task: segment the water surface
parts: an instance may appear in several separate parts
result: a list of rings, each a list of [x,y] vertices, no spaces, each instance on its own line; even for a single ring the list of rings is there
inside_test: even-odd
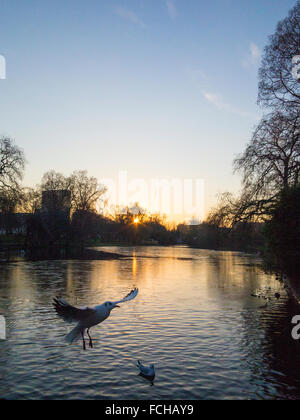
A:
[[[0,266],[0,313],[7,318],[7,341],[0,341],[0,398],[12,398],[157,399],[199,399],[300,398],[300,346],[291,337],[291,318],[300,311],[290,302],[281,286],[273,276],[267,275],[259,268],[260,261],[253,256],[238,253],[197,250],[184,247],[151,247],[121,248],[100,248],[128,255],[128,259],[112,261],[62,261],[28,262],[22,261]],[[107,300],[117,300],[123,297],[135,286],[141,291],[136,299],[113,311],[111,317],[99,326],[91,330],[95,348],[83,351],[80,343],[69,346],[64,341],[64,336],[72,327],[56,317],[51,305],[52,297],[61,296],[79,306],[99,304]],[[153,385],[138,375],[136,364],[137,358],[146,363],[155,363],[157,376]],[[257,290],[270,297],[279,291],[282,297],[278,302],[274,298],[266,308],[261,308],[266,302],[250,295]]]

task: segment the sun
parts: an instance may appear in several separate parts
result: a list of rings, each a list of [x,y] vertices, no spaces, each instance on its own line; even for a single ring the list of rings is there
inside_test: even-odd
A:
[[[134,224],[139,224],[139,218],[135,218],[134,220]]]

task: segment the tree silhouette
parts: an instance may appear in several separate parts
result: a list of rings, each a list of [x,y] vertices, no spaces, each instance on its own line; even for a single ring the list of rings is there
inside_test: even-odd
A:
[[[65,177],[63,174],[53,171],[49,171],[44,174],[41,185],[41,190],[45,191],[62,190],[68,190],[71,194],[71,212],[94,212],[99,201],[104,195],[106,191],[106,187],[100,185],[95,177],[89,177],[87,171],[74,171],[69,177]]]
[[[8,137],[2,137],[0,140],[0,210],[3,212],[12,212],[17,203],[19,202],[21,189],[19,183],[22,179],[25,165],[25,159],[23,151],[19,147],[15,145],[13,140]]]
[[[278,23],[276,32],[270,38],[269,44],[265,49],[261,67],[259,73],[259,89],[258,102],[263,106],[278,109],[286,109],[295,108],[299,109],[300,105],[300,99],[299,82],[293,73],[293,57],[300,56],[300,1],[297,1],[296,5],[290,12],[287,18]]]
[[[295,186],[299,182],[300,160],[300,112],[285,115],[279,112],[273,113],[262,119],[255,131],[251,141],[243,154],[234,161],[235,170],[243,173],[243,184],[245,189],[252,189],[256,195],[265,197],[272,196],[274,192],[278,192],[283,188],[290,186]]]

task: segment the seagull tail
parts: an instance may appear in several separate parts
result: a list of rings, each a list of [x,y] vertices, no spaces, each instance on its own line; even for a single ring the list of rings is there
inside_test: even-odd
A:
[[[77,341],[81,338],[82,331],[83,331],[82,327],[77,326],[72,330],[70,332],[65,338],[66,341],[71,344]]]

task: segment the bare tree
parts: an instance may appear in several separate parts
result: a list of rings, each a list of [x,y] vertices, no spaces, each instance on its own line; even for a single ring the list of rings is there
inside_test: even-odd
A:
[[[210,211],[205,222],[211,225],[218,227],[228,227],[232,226],[234,220],[236,208],[236,199],[232,193],[227,192],[222,194],[219,198],[218,205]]]
[[[113,220],[121,225],[132,225],[136,222],[135,221],[139,223],[139,224],[143,224],[145,221],[149,222],[150,218],[147,213],[145,209],[143,209],[137,202],[130,206],[124,207],[116,206],[114,209],[114,214],[110,216]],[[153,217],[153,222],[157,221],[158,219],[158,215],[157,218]]]
[[[299,181],[300,161],[300,109],[299,112],[287,115],[277,112],[271,114],[263,118],[257,127],[252,138],[244,153],[234,161],[234,166],[236,171],[242,172],[244,190],[250,191],[258,198],[267,198],[275,194],[284,188],[297,185]]]
[[[62,190],[66,189],[66,190],[70,189],[70,182],[69,178],[65,177],[64,175],[53,170],[46,172],[43,176],[41,184],[41,189],[44,191]]]
[[[31,188],[25,188],[22,190],[20,202],[17,207],[19,212],[23,213],[27,213],[34,214],[37,210],[41,208],[41,202],[42,198],[41,195],[41,191],[39,187],[35,188],[37,189]]]
[[[259,73],[259,92],[258,101],[262,106],[269,107],[273,112],[263,118],[256,128],[251,140],[243,154],[234,160],[235,171],[241,172],[243,176],[243,188],[240,196],[236,198],[227,193],[222,196],[217,208],[212,211],[208,218],[209,222],[220,227],[233,225],[240,222],[249,221],[261,221],[270,217],[270,213],[282,190],[295,186],[299,183],[300,163],[300,83],[293,70],[295,63],[294,57],[300,56],[300,1],[298,0],[295,6],[290,12],[287,18],[279,22],[275,34],[271,36],[269,44],[265,49],[261,67]]]
[[[215,208],[211,210],[205,222],[219,228],[231,228],[240,223],[251,222],[263,222],[269,219],[270,210],[273,208],[274,200],[270,198],[266,199],[256,199],[251,192],[245,190],[237,197],[230,193],[225,193],[221,196],[218,204]]]
[[[74,171],[72,175],[68,179],[69,184],[69,188],[71,191],[71,203],[73,211],[95,211],[98,202],[107,190],[103,185],[99,185],[97,178],[93,177],[89,177],[87,171]]]
[[[0,140],[0,190],[19,190],[19,182],[22,178],[25,165],[25,159],[23,151],[19,147],[14,144],[13,140],[7,137],[2,137]]]
[[[300,172],[300,112],[292,112],[288,115],[278,112],[274,112],[261,120],[254,133],[251,141],[242,155],[235,159],[234,164],[235,171],[243,173],[243,188],[241,196],[235,200],[231,200],[230,205],[223,206],[226,210],[230,209],[230,213],[234,214],[233,222],[248,220],[261,220],[268,215],[279,194],[283,189],[297,185],[300,180],[299,176]]]
[[[25,165],[25,159],[23,151],[14,144],[13,140],[7,137],[2,137],[0,140],[0,212],[5,213],[13,213],[17,205],[20,201],[21,193],[21,188],[19,184],[22,178]]]
[[[14,213],[15,210],[20,201],[20,197],[19,192],[11,189],[0,189],[0,213],[5,214]]]
[[[296,65],[293,62],[293,57],[300,56],[300,1],[297,1],[296,5],[290,12],[287,18],[282,21],[278,24],[276,32],[270,38],[269,44],[265,49],[261,67],[259,73],[259,91],[258,102],[263,106],[275,108],[300,108],[300,81],[293,73],[293,67]]]
[[[226,193],[221,196],[217,207],[210,212],[206,222],[219,227],[228,227],[240,222],[250,221],[255,222],[260,222],[269,218],[270,211],[276,202],[281,191],[286,188],[296,186],[300,180],[300,112],[293,111],[287,115],[279,112],[275,112],[263,118],[256,128],[252,138],[244,153],[235,159],[234,164],[235,171],[241,172],[243,176],[243,188],[239,197],[234,197],[231,193]]]
[[[45,173],[42,179],[41,190],[45,191],[56,190],[67,190],[71,192],[71,207],[72,213],[77,211],[84,212],[95,211],[98,203],[106,191],[106,188],[98,183],[98,180],[94,177],[89,177],[87,171],[75,171],[68,177],[66,177],[62,174],[54,171],[50,171]]]

